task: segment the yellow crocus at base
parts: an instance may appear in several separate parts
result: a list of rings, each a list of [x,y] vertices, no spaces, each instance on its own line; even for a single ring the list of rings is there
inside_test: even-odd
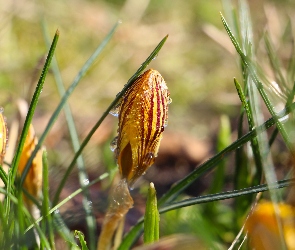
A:
[[[4,164],[3,163],[4,158],[6,150],[8,137],[8,132],[6,122],[4,117],[2,113],[3,113],[3,108],[0,107],[0,165]]]
[[[282,244],[281,240],[274,206],[271,202],[264,201],[259,203],[247,220],[245,227],[245,229],[248,233],[249,238],[249,242],[251,249],[262,250],[275,250],[282,249]],[[286,246],[288,250],[295,250],[295,211],[294,207],[284,203],[278,203],[277,206],[278,217],[281,221],[283,234]]]
[[[34,159],[24,182],[23,187],[34,197],[38,199],[40,196],[42,189],[42,149],[37,152],[37,153]],[[25,141],[25,142],[23,150],[21,155],[19,164],[18,169],[18,174],[21,175],[26,165],[26,164],[35,148],[38,142],[38,140],[35,135],[34,129],[32,125],[31,124]],[[31,210],[32,205],[33,205],[31,200],[29,199],[24,195],[24,201],[28,208]]]

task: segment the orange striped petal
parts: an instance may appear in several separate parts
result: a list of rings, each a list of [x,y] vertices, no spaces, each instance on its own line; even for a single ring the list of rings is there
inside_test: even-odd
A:
[[[168,120],[168,105],[171,101],[168,89],[164,80],[158,71],[151,69],[145,72],[137,78],[133,85],[127,90],[123,97],[120,105],[119,118],[119,124],[116,154],[120,172],[122,177],[126,179],[129,185],[132,185],[153,163],[158,153],[159,147],[163,132]]]
[[[25,180],[23,185],[24,187],[33,197],[38,198],[41,192],[42,188],[42,149],[37,152],[37,153],[33,161]],[[26,165],[26,164],[35,148],[35,147],[38,143],[38,139],[35,135],[34,129],[32,125],[31,124],[26,138],[19,165],[18,170],[19,175],[21,175]],[[25,202],[30,206],[32,204],[31,201],[25,198]]]
[[[6,151],[8,136],[8,131],[6,122],[4,117],[2,113],[3,113],[3,108],[0,108],[0,165],[4,164],[3,163],[4,158]]]

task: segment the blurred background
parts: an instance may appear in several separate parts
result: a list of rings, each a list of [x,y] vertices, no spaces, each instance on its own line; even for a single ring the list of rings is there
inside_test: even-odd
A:
[[[145,177],[149,181],[154,181],[159,195],[166,191],[171,184],[184,176],[200,163],[216,152],[215,142],[221,115],[228,115],[231,121],[233,136],[231,140],[235,140],[235,128],[240,110],[240,102],[233,83],[233,77],[241,78],[238,58],[222,25],[219,12],[223,12],[223,4],[231,2],[215,0],[175,1],[161,0],[135,0],[87,1],[83,0],[45,1],[34,1],[24,0],[12,1],[0,0],[0,105],[5,109],[4,113],[9,127],[18,114],[18,99],[30,100],[40,73],[47,51],[43,30],[46,26],[52,39],[57,28],[60,32],[60,37],[56,51],[56,56],[65,88],[69,86],[85,62],[117,21],[122,21],[114,36],[94,65],[75,90],[69,101],[81,142],[127,81],[165,35],[169,34],[169,38],[157,57],[149,66],[159,71],[165,79],[173,101],[169,108],[169,124],[165,131],[159,154],[154,167],[150,169]],[[269,28],[274,39],[283,37],[288,20],[294,21],[295,1],[251,0],[249,4],[254,30],[254,38],[258,45],[257,49],[261,54],[266,53],[259,46],[264,30]],[[117,119],[109,115],[92,139],[83,154],[90,178],[94,178],[116,164],[109,148],[109,143],[116,134],[117,126]],[[45,145],[48,151],[52,182],[58,181],[62,172],[73,157],[73,153],[64,115],[62,113],[46,140]],[[33,122],[37,135],[41,134],[60,100],[52,74],[48,74]],[[205,178],[189,191],[194,195],[201,193],[208,185],[208,179]],[[75,170],[67,186],[69,193],[77,188],[77,176]],[[94,198],[98,192],[93,191]],[[234,7],[238,3],[232,1]],[[69,206],[76,204],[69,202]]]

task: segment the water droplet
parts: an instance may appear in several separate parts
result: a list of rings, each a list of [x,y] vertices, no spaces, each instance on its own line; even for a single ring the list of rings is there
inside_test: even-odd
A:
[[[84,185],[88,185],[89,183],[89,179],[84,179],[83,182]]]
[[[4,108],[2,107],[0,107],[0,114],[4,112]]]
[[[110,148],[113,153],[116,149],[117,148],[118,136],[117,136],[111,141],[110,146]]]
[[[172,98],[168,97],[167,105],[168,103],[168,105],[172,103]]]
[[[158,56],[158,54],[156,54],[153,58],[152,60],[155,60]]]
[[[75,231],[74,236],[75,238],[79,239],[79,233],[83,238],[84,236],[84,234],[80,231],[76,232]]]
[[[59,214],[60,213],[59,209],[56,209],[54,212],[54,214]]]
[[[111,110],[109,113],[114,116],[117,117],[119,116],[121,104],[121,101],[119,101]]]
[[[148,154],[147,152],[146,158],[148,159],[152,159],[154,156],[155,155],[151,152],[149,152]]]
[[[88,201],[87,204],[90,209],[92,208],[92,201]]]
[[[168,118],[166,118],[164,122],[164,128],[168,126]]]
[[[119,206],[120,206],[120,202],[119,202],[115,199],[113,199],[114,203]]]
[[[283,117],[278,119],[281,123],[285,123],[289,118],[289,115],[287,115]]]

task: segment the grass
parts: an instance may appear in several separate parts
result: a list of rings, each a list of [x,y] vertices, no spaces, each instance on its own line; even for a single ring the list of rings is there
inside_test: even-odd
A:
[[[295,106],[294,101],[294,47],[283,62],[278,51],[278,44],[273,44],[269,31],[265,31],[259,44],[253,33],[249,8],[245,1],[239,1],[237,8],[232,11],[228,2],[224,1],[226,18],[221,14],[221,22],[236,52],[240,67],[240,76],[231,81],[241,102],[237,126],[237,139],[232,142],[230,121],[226,115],[222,117],[217,138],[218,144],[215,155],[203,163],[182,179],[178,180],[164,195],[157,200],[155,194],[156,190],[151,187],[147,200],[145,219],[141,218],[123,237],[118,239],[119,249],[130,249],[144,231],[144,242],[151,244],[165,244],[165,235],[171,235],[177,239],[179,233],[191,234],[201,249],[228,249],[249,249],[249,244],[259,244],[251,239],[251,230],[248,228],[249,240],[243,240],[247,232],[240,229],[253,219],[249,216],[261,199],[269,200],[275,211],[275,224],[279,230],[273,237],[283,249],[287,249],[289,243],[285,236],[283,215],[278,204],[295,205],[287,198],[294,184],[292,162],[286,163],[287,174],[276,167],[277,162],[273,161],[274,147],[279,145],[280,149],[294,158],[294,126],[293,114]],[[59,32],[57,32],[50,44],[46,23],[43,22],[44,37],[48,46],[48,54],[40,77],[35,89],[13,158],[8,173],[1,168],[0,177],[5,186],[0,191],[4,196],[4,200],[0,204],[0,249],[58,249],[57,242],[58,237],[63,239],[68,249],[96,249],[98,235],[96,225],[95,208],[91,205],[93,201],[90,192],[90,187],[105,180],[106,186],[110,185],[109,173],[96,174],[95,179],[90,181],[86,161],[82,154],[109,113],[128,89],[149,64],[155,64],[154,60],[160,52],[167,56],[165,46],[170,47],[168,36],[164,37],[142,64],[137,64],[138,69],[105,109],[80,142],[80,135],[75,123],[75,113],[70,109],[69,98],[77,92],[76,87],[83,82],[92,67],[99,61],[104,65],[104,61],[112,52],[109,48],[115,49],[111,42],[118,28],[118,22],[113,26],[94,52],[81,68],[71,84],[67,88],[63,82],[58,64]],[[74,156],[70,159],[56,184],[54,196],[51,198],[49,191],[51,162],[46,151],[43,152],[42,163],[43,167],[42,172],[43,180],[41,197],[33,197],[23,187],[25,179],[29,177],[29,172],[35,156],[41,148],[63,109],[65,115]],[[49,69],[55,79],[60,97],[59,103],[53,112],[30,156],[21,177],[17,174],[20,158],[24,151],[24,147],[30,125],[39,108],[39,100],[48,89],[46,85]],[[60,213],[60,209],[78,195],[82,195],[82,202],[85,215],[87,241],[80,230],[71,232]],[[183,192],[196,181],[215,169],[214,180],[203,194],[195,197],[188,197]],[[79,179],[79,188],[61,200],[61,194],[76,166]],[[24,194],[30,199],[40,215],[37,219],[23,199]],[[265,57],[258,57],[262,40],[264,44]],[[280,30],[292,30],[292,20]],[[172,87],[173,104],[179,102],[174,96]],[[235,153],[235,161],[227,156]],[[259,231],[262,236],[268,232]],[[85,94],[78,97],[83,100]],[[231,175],[226,169],[231,168]],[[230,180],[230,190],[227,185]],[[278,110],[278,103],[282,108]],[[277,41],[284,43],[283,39]],[[112,161],[106,156],[107,161]]]

